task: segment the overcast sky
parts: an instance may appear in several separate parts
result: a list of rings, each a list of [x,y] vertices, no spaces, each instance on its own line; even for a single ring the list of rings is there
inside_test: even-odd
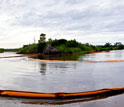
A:
[[[44,33],[47,35],[47,39],[50,38],[56,38],[75,39],[80,42],[84,43],[99,44],[104,44],[105,42],[109,42],[113,43],[116,42],[120,42],[124,43],[124,0],[0,0],[0,47],[7,48],[13,48],[20,47],[24,44],[34,43],[34,36],[37,41],[39,38],[40,33]]]

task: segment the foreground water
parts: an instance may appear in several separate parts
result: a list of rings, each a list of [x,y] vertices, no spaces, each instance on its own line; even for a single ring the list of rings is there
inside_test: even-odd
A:
[[[109,88],[120,87],[124,86],[124,77],[123,79],[124,71],[124,62],[112,62],[92,63],[72,62],[61,62],[45,61],[47,62],[39,61],[33,61],[29,59],[26,57],[20,57],[16,58],[0,58],[0,89],[15,90],[29,91],[42,92],[79,92],[88,91],[105,88]],[[124,60],[124,52],[123,50],[121,51],[113,51],[109,53],[102,53],[88,54],[79,58],[79,60],[101,60],[99,61],[108,60]],[[99,102],[100,101],[95,101],[92,103],[92,102],[88,103],[81,103],[69,104],[72,106],[74,105],[78,107],[80,105],[86,105],[84,106],[89,107],[92,105],[91,104],[95,106],[96,107],[102,107],[102,106],[98,106]],[[17,54],[13,53],[2,53],[1,52],[0,57],[5,56],[17,56]],[[103,104],[108,101],[110,102],[113,101],[117,101],[119,97],[113,97],[105,101],[104,99],[102,102]],[[123,97],[124,98],[122,94],[119,98]],[[62,106],[66,106],[68,105],[64,105]],[[115,100],[110,100],[113,99]]]

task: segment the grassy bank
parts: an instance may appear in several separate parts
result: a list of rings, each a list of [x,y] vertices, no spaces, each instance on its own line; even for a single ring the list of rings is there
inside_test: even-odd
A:
[[[38,44],[28,44],[30,45],[25,45],[21,48],[18,49],[17,53],[28,54],[39,53],[38,50]]]
[[[40,42],[36,44],[34,44],[24,45],[22,48],[18,49],[18,53],[31,54],[35,53],[39,53],[44,54],[44,51],[46,47],[50,46],[60,52],[58,53],[61,54],[68,54],[83,53],[97,52],[106,51],[115,50],[119,50],[124,49],[124,45],[122,43],[118,42],[116,42],[113,46],[111,43],[107,43],[104,45],[97,45],[97,46],[89,44],[88,43],[84,44],[81,43],[76,41],[77,40],[72,40],[58,39],[58,40],[56,39],[54,40],[52,40]],[[54,53],[49,52],[49,53],[46,54],[50,55],[56,55],[56,53]]]

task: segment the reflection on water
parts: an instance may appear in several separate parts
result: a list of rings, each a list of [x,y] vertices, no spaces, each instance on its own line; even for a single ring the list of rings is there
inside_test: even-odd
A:
[[[46,63],[42,63],[41,65],[40,72],[43,76],[44,74],[45,76],[47,67]]]
[[[120,87],[124,86],[124,77],[123,79],[124,71],[123,73],[124,66],[124,62],[95,63],[91,63],[73,62],[60,62],[48,61],[44,62],[40,61],[32,61],[30,60],[26,57],[19,57],[17,58],[6,58],[0,59],[0,89],[16,90],[20,90],[40,92],[76,92],[89,91],[104,88],[109,88]],[[116,60],[114,59],[120,60],[124,60],[124,52],[123,50],[121,51],[113,51],[109,53],[102,53],[88,54],[84,56],[81,56],[79,60]],[[1,53],[0,56],[18,56],[14,53]]]
[[[103,88],[119,87],[124,86],[123,71],[124,67],[123,66],[124,62],[102,63],[91,63],[71,62],[52,62],[32,61],[30,60],[26,57],[22,57],[20,58],[12,58],[0,59],[0,69],[1,67],[0,76],[0,81],[1,83],[0,88],[3,89],[24,90],[28,91],[49,92],[77,92],[88,91]],[[122,50],[121,55],[120,56],[120,52],[114,53],[103,53],[89,54],[89,58],[90,60],[94,56],[98,59],[109,57],[111,56],[117,59],[119,55],[119,59],[123,59],[124,54]],[[16,55],[13,53],[5,53],[5,55]],[[87,59],[87,54],[86,57]]]
[[[99,53],[89,54],[83,55],[85,56],[81,56],[77,59],[82,60],[86,60],[93,61],[97,61],[110,60],[123,60],[124,58],[124,50],[120,50],[116,51],[104,52]]]
[[[45,104],[50,105],[55,105],[53,106],[58,105],[73,104],[77,103],[81,103],[85,102],[94,101],[102,99],[104,99],[114,96],[122,94],[123,93],[118,94],[120,93],[116,94],[112,93],[114,94],[108,95],[101,95],[93,97],[83,98],[68,99],[65,99],[61,100],[63,99],[59,99],[55,100],[57,99],[51,100],[43,100],[41,101],[40,99],[40,101],[36,99],[34,100],[30,100],[22,101],[22,103],[27,104],[32,104],[43,105],[47,105]]]
[[[53,69],[53,70],[57,71],[55,70],[59,70],[60,73],[61,71],[61,73],[66,71],[66,70],[71,68],[76,69],[76,63],[72,63],[71,65],[67,63],[41,63],[40,66],[40,72],[42,75],[46,75],[46,73],[49,69],[49,71]],[[53,72],[52,70],[51,74]]]

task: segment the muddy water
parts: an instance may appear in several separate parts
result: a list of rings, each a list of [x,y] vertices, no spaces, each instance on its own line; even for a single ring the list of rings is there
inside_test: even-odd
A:
[[[37,61],[32,61],[30,60],[26,57],[18,57],[16,58],[1,58],[0,61],[0,89],[15,90],[29,91],[42,92],[77,92],[88,91],[105,88],[109,88],[120,87],[124,86],[124,77],[123,79],[124,71],[124,62],[111,62],[93,63],[71,62],[53,62],[45,61],[47,62]],[[77,102],[79,101],[72,103],[72,102],[65,104],[67,103],[60,105],[47,105],[43,103],[43,106],[59,106],[66,107],[70,106],[79,107],[81,106],[86,107],[114,107],[118,106],[120,107],[124,104],[122,100],[124,97],[123,93],[122,95],[116,96],[111,97],[100,100],[95,100],[87,102]],[[124,51],[113,51],[109,53],[102,53],[88,54],[79,58],[79,60],[101,60],[99,61],[106,60],[124,60]],[[19,105],[24,106],[33,105],[29,104],[21,103],[23,101],[17,100],[11,100],[0,98],[0,103],[4,105],[4,102],[10,102],[11,105],[16,104],[13,102],[19,103]],[[2,53],[1,52],[0,57],[5,56],[17,56],[17,54],[13,53]],[[40,105],[35,103],[32,107]],[[40,101],[44,103],[44,100]]]

